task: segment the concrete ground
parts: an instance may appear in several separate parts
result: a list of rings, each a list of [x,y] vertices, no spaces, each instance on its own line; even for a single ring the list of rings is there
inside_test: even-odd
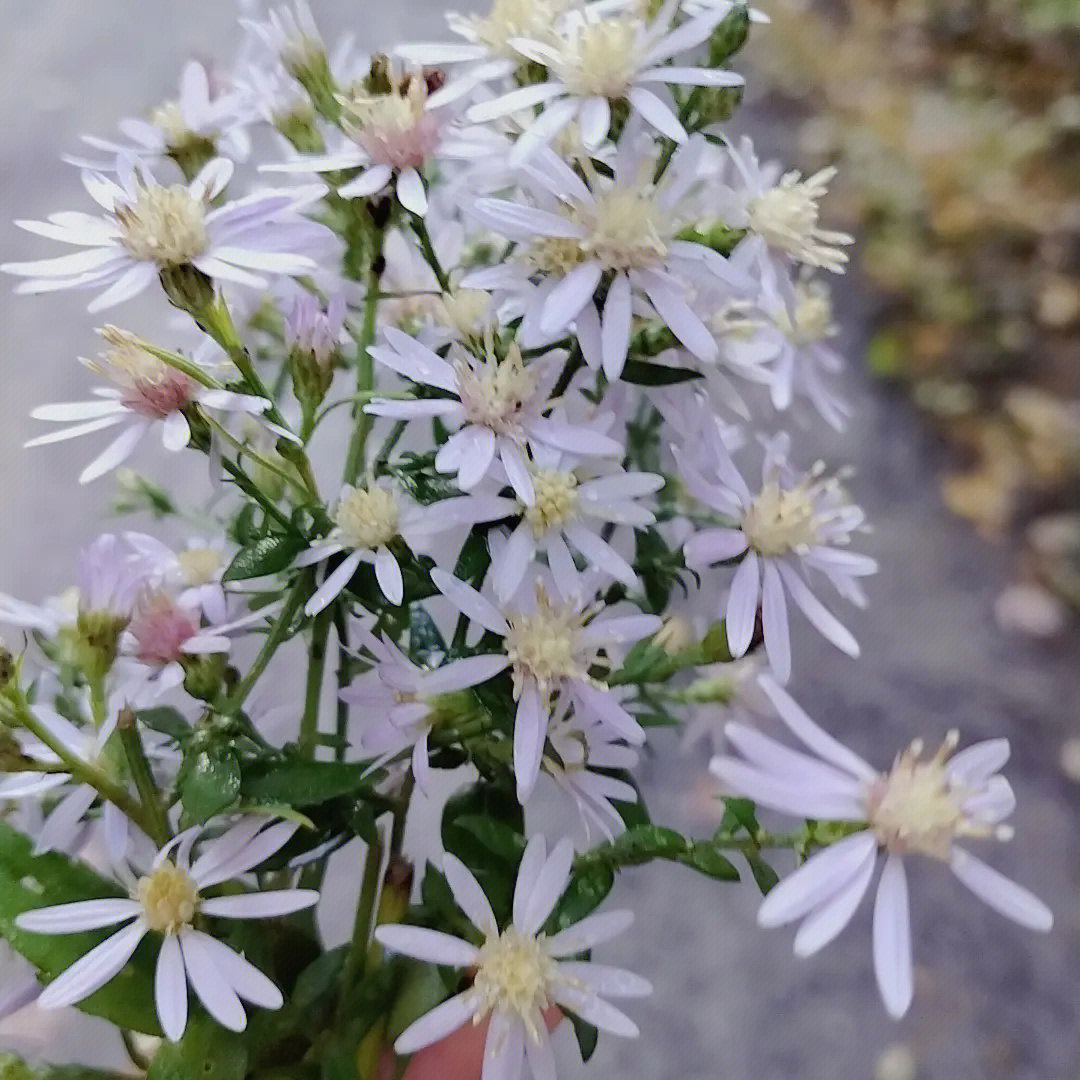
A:
[[[1058,921],[1052,936],[1036,938],[984,909],[937,865],[916,868],[912,888],[918,969],[916,1003],[904,1023],[892,1024],[877,1001],[871,972],[868,904],[842,938],[811,962],[792,958],[789,933],[757,930],[754,887],[720,886],[676,870],[640,869],[620,883],[619,893],[639,913],[635,928],[614,957],[655,980],[656,994],[632,1009],[643,1031],[636,1043],[604,1039],[586,1075],[599,1080],[1067,1080],[1080,1076],[1080,1029],[1076,1023],[1080,962],[1080,788],[1063,777],[1058,762],[1061,741],[1076,731],[1080,700],[1080,646],[1075,631],[1046,644],[999,632],[990,609],[1004,578],[1006,557],[944,514],[933,477],[940,452],[904,405],[864,379],[858,361],[871,307],[850,285],[838,313],[846,329],[855,420],[842,440],[820,440],[814,449],[833,464],[853,461],[859,472],[853,486],[876,529],[865,545],[883,567],[869,585],[870,607],[849,620],[864,649],[858,663],[834,653],[803,626],[796,627],[796,696],[837,735],[883,766],[892,749],[921,734],[933,741],[954,725],[968,738],[1005,734],[1013,739],[1018,841],[994,853],[995,865],[1025,882],[1054,906]],[[5,0],[0,57],[0,258],[28,258],[47,249],[11,226],[10,219],[86,206],[76,174],[57,157],[75,150],[80,132],[110,133],[117,117],[136,113],[171,92],[181,63],[188,55],[223,57],[234,38],[232,5],[208,0],[95,0]],[[34,404],[75,395],[87,384],[73,357],[95,349],[85,294],[22,299],[0,284],[0,506],[0,589],[32,599],[68,581],[73,553],[102,522],[111,487],[78,488],[71,449],[19,449],[37,429],[26,416]],[[440,33],[440,5],[424,0],[392,5],[312,0],[328,36],[352,25],[380,45],[405,36],[428,39]],[[646,784],[656,820],[705,829],[711,813],[701,760],[681,756],[672,748],[646,765]],[[7,1041],[45,1045],[51,1057],[66,1058],[97,1041],[105,1058],[116,1051],[106,1032],[65,1018],[45,1021],[30,1011],[2,1029]],[[159,309],[135,329],[156,326]],[[569,1057],[564,1076],[578,1075]]]

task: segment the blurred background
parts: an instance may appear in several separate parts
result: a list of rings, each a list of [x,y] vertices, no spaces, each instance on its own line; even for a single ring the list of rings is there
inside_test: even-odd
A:
[[[836,0],[825,5],[761,0],[772,26],[759,27],[737,66],[749,76],[748,101],[727,130],[750,133],[766,152],[806,171],[834,162],[841,170],[824,213],[828,224],[860,235],[853,269],[836,290],[854,419],[843,436],[795,431],[806,456],[856,467],[852,488],[875,527],[865,546],[883,568],[869,583],[870,607],[850,620],[864,653],[852,663],[808,633],[797,636],[793,694],[833,732],[875,762],[920,734],[934,744],[953,726],[968,740],[1002,734],[1013,740],[1018,842],[994,851],[993,863],[1046,898],[1058,917],[1053,934],[1036,938],[977,905],[940,866],[919,866],[912,882],[918,989],[912,1011],[901,1025],[889,1021],[877,999],[871,970],[868,904],[838,942],[809,962],[791,956],[789,933],[757,931],[755,886],[721,887],[675,868],[656,866],[625,875],[617,897],[637,910],[637,926],[621,943],[618,961],[653,978],[657,993],[636,1007],[640,1041],[603,1040],[586,1073],[595,1080],[1071,1080],[1080,1075],[1080,622],[1080,64],[1079,0]],[[239,39],[232,3],[166,0],[3,0],[4,31],[0,45],[0,260],[31,258],[42,249],[10,222],[86,205],[76,171],[58,159],[78,150],[80,133],[111,134],[118,118],[148,110],[171,94],[185,58],[226,61]],[[18,299],[0,282],[0,590],[32,600],[67,585],[77,549],[104,524],[117,492],[113,480],[77,487],[79,444],[22,451],[34,404],[79,396],[88,381],[74,357],[97,350],[84,293]],[[430,1],[311,0],[328,42],[347,30],[372,47],[441,36],[443,6]],[[686,755],[671,736],[644,765],[647,794],[656,820],[703,831],[717,818],[702,747]],[[65,1061],[95,1046],[103,1064],[124,1061],[107,1030],[73,1015],[44,1019],[30,1010],[0,1029],[0,1039]],[[115,318],[150,333],[168,316],[163,302],[123,308]],[[163,478],[166,465],[148,446],[139,458],[148,476]],[[176,480],[199,492],[201,470]],[[576,1076],[571,1049],[563,1075]]]

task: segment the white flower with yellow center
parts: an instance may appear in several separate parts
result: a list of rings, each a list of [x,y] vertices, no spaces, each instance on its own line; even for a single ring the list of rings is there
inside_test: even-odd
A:
[[[484,123],[508,117],[521,117],[522,131],[511,154],[511,162],[522,163],[573,123],[577,124],[585,147],[595,149],[609,134],[612,103],[627,102],[632,114],[674,142],[684,142],[688,134],[673,109],[666,85],[724,87],[743,85],[743,77],[727,70],[694,66],[672,66],[671,61],[703,44],[723,15],[711,10],[671,28],[681,0],[668,0],[651,22],[634,13],[602,11],[603,4],[573,8],[551,30],[537,37],[516,37],[509,42],[522,58],[544,68],[548,79],[510,90],[492,99],[473,105],[466,114],[469,121]],[[537,105],[543,108],[537,117],[532,114]]]
[[[128,459],[145,436],[157,426],[163,448],[175,453],[189,446],[191,430],[186,413],[196,407],[213,412],[254,416],[266,411],[271,402],[259,397],[227,391],[215,383],[209,387],[168,365],[144,349],[136,337],[111,325],[100,330],[108,348],[94,360],[81,360],[87,368],[108,381],[108,385],[94,389],[92,399],[39,406],[31,411],[32,418],[66,425],[27,442],[26,447],[46,445],[122,426],[120,431],[80,473],[80,483],[88,483],[112,471]]]
[[[722,219],[732,228],[746,228],[763,239],[771,251],[777,253],[782,268],[793,262],[822,268],[835,273],[843,273],[849,260],[844,248],[855,241],[851,235],[839,231],[823,229],[819,223],[819,206],[837,170],[828,167],[807,178],[795,171],[784,173],[776,162],[761,166],[749,138],[743,136],[737,147],[729,147],[728,151],[736,173],[736,180],[721,191],[717,209]]]
[[[705,320],[707,312],[696,309],[699,294],[729,288],[749,289],[752,283],[737,267],[705,245],[681,239],[687,194],[698,185],[698,169],[707,144],[695,137],[675,153],[659,184],[654,185],[656,144],[630,129],[619,142],[612,180],[592,173],[587,182],[548,148],[536,153],[521,183],[529,201],[486,198],[477,201],[474,215],[481,223],[520,245],[521,256],[465,275],[464,285],[509,293],[525,315],[517,339],[528,348],[550,341],[573,324],[586,362],[615,380],[621,374],[629,349],[635,313],[647,303],[675,337],[697,358],[709,364],[717,358],[717,343]],[[602,304],[595,300],[602,285],[607,289]]]
[[[791,655],[787,603],[788,596],[826,639],[853,658],[859,655],[858,644],[850,633],[811,591],[804,578],[808,570],[820,572],[844,598],[862,607],[867,602],[857,579],[877,571],[874,559],[847,551],[852,534],[864,528],[864,516],[836,478],[825,476],[821,465],[807,473],[798,473],[787,463],[788,439],[783,435],[766,446],[761,487],[753,493],[720,443],[714,440],[708,444],[709,456],[695,460],[685,449],[677,453],[687,491],[715,514],[733,521],[730,526],[700,528],[683,546],[687,566],[695,570],[739,558],[731,583],[725,611],[727,638],[734,657],[745,654],[752,640],[760,604],[765,649],[774,673],[784,683],[791,675]]]
[[[520,518],[504,546],[498,549],[492,546],[492,582],[495,594],[502,602],[512,598],[539,554],[543,554],[563,593],[581,596],[584,586],[573,552],[583,556],[588,566],[608,578],[619,581],[632,590],[640,586],[631,564],[604,535],[609,526],[645,528],[655,522],[655,516],[642,502],[663,487],[664,478],[654,473],[626,472],[609,462],[583,455],[571,455],[545,447],[536,447],[529,466],[535,498],[530,505],[518,499],[501,499],[502,511],[492,517]]]
[[[479,946],[439,931],[404,925],[382,925],[375,930],[376,940],[388,949],[432,964],[475,969],[472,985],[414,1022],[396,1039],[395,1051],[407,1055],[435,1042],[468,1023],[477,1024],[490,1017],[483,1064],[484,1080],[520,1080],[526,1067],[535,1080],[551,1080],[555,1075],[555,1062],[544,1014],[554,1005],[609,1033],[634,1038],[638,1027],[604,998],[644,996],[652,992],[649,982],[633,973],[588,961],[566,959],[599,945],[627,929],[633,914],[625,910],[594,914],[549,936],[541,931],[570,882],[574,852],[572,843],[564,838],[548,855],[545,837],[537,834],[527,844],[516,879],[511,925],[500,931],[489,901],[475,877],[453,854],[443,855],[443,870],[457,904],[484,939]]]
[[[450,395],[413,400],[376,400],[364,408],[372,414],[402,419],[438,417],[455,431],[439,450],[434,463],[439,472],[456,474],[458,486],[467,493],[477,487],[498,460],[518,497],[528,505],[535,500],[528,464],[527,448],[542,445],[572,452],[614,457],[623,455],[621,444],[585,425],[546,415],[551,409],[550,393],[565,358],[554,352],[525,363],[519,349],[512,345],[505,356],[498,357],[489,339],[483,358],[456,346],[447,360],[400,330],[389,326],[385,331],[387,344],[370,350],[379,363],[414,383],[435,388]]]
[[[140,877],[124,862],[116,866],[117,879],[127,887],[129,896],[90,900],[31,910],[18,916],[16,923],[23,932],[43,934],[69,934],[127,924],[87,953],[46,987],[37,1001],[40,1008],[58,1008],[77,1004],[120,973],[146,934],[161,936],[155,979],[155,1004],[163,1032],[172,1042],[181,1039],[188,1021],[188,984],[212,1018],[230,1030],[243,1031],[248,1020],[241,999],[264,1008],[279,1009],[284,1001],[276,985],[241,955],[214,938],[203,927],[208,918],[278,918],[314,905],[319,893],[303,889],[207,895],[214,887],[249,873],[285,845],[299,826],[294,823],[269,824],[265,818],[248,816],[218,837],[202,841],[198,857],[190,858],[201,829],[190,830],[169,842]]]
[[[583,715],[603,724],[613,736],[639,746],[644,740],[644,731],[604,682],[589,673],[603,662],[612,665],[611,654],[657,632],[662,623],[658,617],[637,612],[622,614],[585,605],[583,596],[564,596],[555,587],[537,580],[532,589],[526,581],[514,598],[497,606],[470,586],[442,570],[431,571],[432,581],[449,602],[477,626],[504,638],[504,667],[510,667],[517,704],[514,733],[514,771],[519,799],[525,802],[536,783],[552,713],[573,705]]]
[[[797,955],[811,955],[836,937],[850,921],[868,888],[880,855],[885,858],[874,907],[873,954],[878,986],[889,1013],[898,1018],[909,1009],[913,993],[912,953],[905,857],[921,854],[948,864],[953,873],[984,902],[1023,926],[1046,933],[1054,918],[1043,902],[968,852],[957,842],[973,838],[1007,840],[1013,831],[1003,823],[1016,806],[1013,791],[999,771],[1010,757],[1007,739],[979,742],[954,755],[957,737],[952,731],[937,752],[927,756],[920,740],[899,755],[890,770],[880,773],[820,729],[795,702],[767,676],[760,682],[786,725],[806,749],[796,751],[743,724],[727,724],[725,735],[739,756],[718,755],[709,766],[727,794],[750,798],[761,806],[824,823],[836,822],[848,835],[814,855],[768,894],[759,911],[758,922],[767,928],[802,920],[794,941]]]
[[[28,279],[18,286],[17,292],[37,293],[69,288],[105,288],[88,307],[96,312],[116,305],[142,292],[164,270],[191,266],[213,279],[262,288],[269,283],[260,273],[298,275],[315,270],[313,255],[332,241],[328,230],[300,213],[319,198],[325,190],[321,185],[281,191],[265,191],[215,206],[233,174],[233,164],[219,157],[208,162],[189,184],[164,186],[154,179],[147,167],[120,156],[113,177],[87,170],[81,174],[85,189],[106,213],[98,217],[83,213],[59,213],[44,222],[22,221],[15,223],[30,232],[85,249],[75,254],[33,262],[4,264],[0,270]]]

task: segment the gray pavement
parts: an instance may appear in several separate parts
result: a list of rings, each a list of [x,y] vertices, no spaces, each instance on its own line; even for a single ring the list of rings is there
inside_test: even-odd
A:
[[[619,894],[638,911],[638,921],[618,959],[656,981],[655,998],[634,1006],[643,1037],[632,1044],[604,1039],[586,1075],[602,1080],[1068,1080],[1080,1077],[1080,1029],[1076,1023],[1080,964],[1080,789],[1063,778],[1057,764],[1061,740],[1076,731],[1080,702],[1080,648],[1075,631],[1047,644],[1001,634],[990,611],[1006,572],[1007,554],[978,540],[940,507],[934,475],[940,451],[905,406],[862,378],[857,362],[871,308],[850,286],[838,313],[847,330],[855,420],[842,441],[821,439],[815,449],[834,464],[852,460],[859,471],[854,487],[876,529],[865,545],[883,566],[869,586],[871,606],[850,621],[864,648],[858,663],[832,652],[802,625],[797,628],[795,694],[832,731],[875,760],[921,733],[933,741],[954,725],[970,738],[1006,733],[1013,741],[1018,840],[995,853],[995,865],[1030,885],[1055,907],[1058,925],[1047,939],[1028,934],[982,908],[939,866],[918,867],[912,882],[918,968],[915,1006],[902,1025],[889,1022],[875,997],[870,961],[868,904],[840,940],[811,962],[790,956],[790,934],[756,929],[754,888],[718,886],[677,870],[640,869],[619,884]],[[235,40],[230,3],[182,0],[4,0],[0,61],[0,258],[23,258],[45,249],[11,226],[10,219],[84,206],[77,177],[57,156],[75,149],[79,132],[109,133],[117,117],[137,112],[170,92],[184,58],[218,56]],[[0,589],[33,598],[67,582],[74,552],[98,526],[112,490],[107,484],[78,489],[72,448],[19,449],[36,429],[26,414],[34,404],[76,396],[88,383],[73,357],[94,348],[85,294],[21,299],[0,282]],[[351,25],[380,45],[401,36],[432,37],[439,31],[439,5],[413,0],[395,6],[313,0],[328,35]],[[672,749],[646,765],[647,786],[657,820],[706,829],[710,811],[700,762]],[[3,1039],[48,1044],[49,1054],[62,1059],[96,1039],[105,1058],[117,1050],[100,1028],[28,1015],[5,1027]],[[135,328],[153,328],[165,309],[148,305],[125,310]],[[880,1056],[889,1047],[894,1065],[910,1055],[917,1071],[887,1073]],[[563,1076],[579,1075],[569,1056]]]

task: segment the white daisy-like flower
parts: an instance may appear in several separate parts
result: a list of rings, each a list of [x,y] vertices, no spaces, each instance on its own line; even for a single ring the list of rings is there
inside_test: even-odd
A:
[[[828,641],[852,657],[860,655],[856,639],[816,597],[804,579],[808,571],[821,573],[845,599],[862,606],[867,602],[857,579],[877,572],[877,563],[872,558],[846,550],[852,534],[864,527],[864,513],[853,504],[838,480],[824,475],[822,466],[800,475],[787,463],[788,441],[783,435],[766,445],[760,490],[753,493],[730,458],[714,441],[709,468],[703,471],[685,455],[679,454],[686,489],[708,508],[733,522],[728,526],[702,528],[683,545],[687,567],[700,568],[739,558],[731,584],[725,614],[728,643],[734,657],[743,656],[752,639],[760,603],[766,653],[775,674],[784,683],[791,675],[791,655],[787,601],[789,597]]]
[[[132,547],[144,554],[156,566],[155,577],[167,587],[177,591],[178,602],[183,606],[200,610],[211,623],[225,623],[228,618],[228,597],[221,579],[229,562],[224,539],[192,538],[181,551],[176,551],[155,538],[143,534],[126,533],[125,538]]]
[[[676,153],[658,185],[653,183],[655,148],[649,140],[648,153],[642,153],[642,142],[627,135],[620,143],[611,180],[594,174],[587,183],[551,150],[540,151],[525,170],[522,185],[531,202],[484,198],[477,202],[473,215],[482,223],[520,245],[519,253],[505,263],[470,273],[462,280],[465,286],[506,291],[515,297],[525,314],[519,338],[527,347],[550,341],[573,322],[584,357],[592,368],[602,368],[610,380],[620,377],[631,339],[635,300],[646,301],[681,343],[700,360],[711,363],[717,357],[717,344],[705,321],[705,313],[694,309],[694,292],[707,282],[741,288],[749,283],[733,265],[705,245],[679,238],[685,196],[699,184],[699,165],[707,144],[699,138],[688,142]],[[593,298],[602,281],[608,286],[601,310]]]
[[[325,46],[318,26],[307,0],[291,0],[291,4],[281,4],[267,11],[263,19],[240,19],[241,25],[253,35],[270,55],[281,62],[291,74],[308,68],[314,58],[325,57]]]
[[[147,118],[128,118],[121,120],[118,126],[127,143],[86,135],[81,138],[88,145],[109,154],[109,160],[93,162],[69,159],[73,164],[101,171],[116,169],[118,159],[134,157],[150,163],[169,157],[182,161],[193,155],[204,159],[218,154],[235,161],[244,161],[250,152],[250,143],[239,113],[242,97],[236,89],[214,94],[208,69],[199,61],[189,61],[182,70],[177,98],[161,103]]]
[[[505,668],[503,657],[488,655],[467,657],[447,662],[433,668],[422,667],[414,663],[391,641],[364,631],[360,639],[372,666],[340,693],[340,698],[355,708],[355,744],[362,753],[376,755],[380,764],[411,748],[411,765],[414,778],[422,791],[430,791],[429,739],[438,697],[482,684]]]
[[[360,169],[359,174],[336,189],[342,198],[371,197],[391,186],[401,206],[420,217],[428,212],[428,199],[423,176],[425,165],[437,156],[443,158],[473,158],[479,153],[474,140],[454,129],[445,110],[429,107],[429,86],[423,73],[415,72],[393,79],[386,93],[370,93],[359,88],[344,99],[341,125],[347,137],[337,149],[319,155],[301,155],[289,162],[261,166],[261,171],[324,173]]]
[[[764,720],[773,716],[775,711],[759,683],[759,677],[765,672],[765,659],[757,654],[748,654],[736,660],[699,669],[697,679],[680,693],[687,704],[681,740],[683,750],[688,750],[703,740],[709,740],[711,751],[718,752],[724,746],[723,731],[726,723],[735,722],[756,728]]]
[[[145,351],[134,336],[108,326],[103,332],[109,347],[94,360],[81,360],[92,371],[108,380],[111,385],[94,389],[95,398],[40,406],[31,411],[32,418],[67,425],[26,442],[27,447],[46,445],[122,426],[121,430],[81,472],[79,483],[88,483],[122,465],[155,425],[160,425],[161,444],[172,453],[188,447],[192,432],[185,412],[195,405],[212,413],[259,415],[271,406],[269,401],[250,395],[235,393],[215,385],[207,386]]]
[[[554,784],[575,803],[588,838],[594,828],[608,841],[625,831],[625,824],[614,802],[632,804],[638,802],[638,792],[631,783],[613,774],[619,771],[627,772],[637,766],[638,754],[603,723],[583,717],[580,713],[568,709],[551,721],[546,741],[554,753],[545,753],[541,762],[541,773],[550,777]]]
[[[487,476],[498,458],[517,496],[530,505],[535,496],[526,452],[529,445],[544,444],[564,451],[622,457],[623,445],[589,427],[546,415],[553,406],[550,396],[562,362],[562,353],[552,353],[525,364],[517,345],[511,345],[505,357],[498,357],[489,343],[484,359],[456,346],[446,360],[399,329],[388,327],[385,332],[388,345],[372,347],[371,353],[379,363],[415,383],[442,391],[447,395],[414,400],[375,400],[364,408],[372,414],[402,419],[438,417],[456,430],[438,452],[434,465],[439,472],[456,474],[458,486],[464,491],[471,491]]]
[[[899,755],[889,770],[880,773],[819,728],[783,690],[766,678],[762,684],[787,727],[810,753],[792,749],[749,727],[730,723],[724,733],[741,756],[714,757],[710,767],[728,793],[741,795],[780,812],[848,826],[851,834],[816,854],[769,893],[758,912],[759,925],[771,927],[802,920],[795,938],[795,953],[806,957],[829,943],[848,924],[868,888],[880,855],[885,859],[874,906],[873,953],[877,983],[888,1012],[898,1019],[908,1011],[913,995],[912,949],[905,858],[921,854],[946,863],[955,875],[984,902],[1021,925],[1043,932],[1051,930],[1053,915],[1043,902],[958,845],[961,839],[1008,838],[1012,830],[1002,824],[1016,806],[1011,786],[999,773],[1010,755],[1006,738],[979,742],[954,755],[958,734],[951,731],[937,753],[927,754],[920,739]]]
[[[202,841],[194,861],[191,856],[201,830],[191,829],[163,846],[143,875],[138,877],[126,863],[116,865],[117,878],[128,890],[129,896],[82,901],[24,912],[15,919],[20,930],[42,934],[75,933],[126,924],[80,959],[45,988],[37,1002],[42,1009],[75,1005],[119,974],[147,933],[161,936],[155,979],[155,1003],[162,1030],[170,1041],[179,1041],[187,1026],[189,985],[213,1019],[230,1030],[243,1031],[248,1020],[241,999],[263,1008],[276,1009],[284,1003],[281,992],[271,980],[238,953],[195,925],[196,918],[274,918],[308,908],[318,901],[318,892],[302,888],[208,896],[206,891],[248,873],[283,847],[299,827],[294,823],[267,824],[266,818],[245,817],[217,838]]]
[[[644,742],[644,731],[604,682],[590,673],[609,650],[630,646],[656,632],[662,624],[658,617],[639,612],[624,614],[585,604],[583,596],[564,596],[537,580],[535,590],[523,586],[514,598],[497,606],[470,586],[440,569],[432,570],[432,581],[451,604],[478,626],[504,638],[503,666],[511,668],[517,709],[515,717],[513,765],[519,799],[525,801],[536,783],[553,709],[570,706],[605,725],[613,735],[637,746]]]
[[[583,583],[571,552],[581,553],[590,568],[635,590],[640,584],[631,564],[603,537],[608,525],[644,528],[655,522],[655,515],[640,502],[664,486],[664,478],[658,474],[624,471],[612,462],[536,445],[529,466],[535,500],[529,505],[518,499],[503,499],[501,517],[520,517],[503,549],[493,556],[491,573],[494,592],[500,601],[507,601],[515,594],[539,554],[543,553],[564,594],[582,595]]]
[[[332,514],[334,527],[326,538],[315,542],[296,559],[295,566],[315,565],[343,552],[345,557],[324,580],[305,606],[306,615],[314,615],[325,609],[349,583],[362,562],[371,562],[380,588],[388,603],[400,605],[405,593],[400,563],[391,546],[394,541],[401,540],[411,549],[436,535],[500,516],[502,511],[501,499],[479,496],[422,506],[409,499],[389,480],[374,480],[361,487],[344,485]]]
[[[851,234],[822,228],[819,223],[819,204],[837,170],[831,166],[805,179],[798,171],[783,172],[780,163],[760,164],[749,137],[743,137],[737,146],[728,146],[728,152],[737,174],[732,185],[719,185],[715,209],[730,228],[746,228],[763,239],[771,250],[779,256],[781,268],[786,269],[792,261],[838,273],[844,272],[849,257],[843,248],[855,242]]]
[[[453,854],[444,854],[443,869],[457,904],[484,939],[480,946],[438,931],[406,925],[381,925],[375,931],[376,940],[387,949],[437,965],[476,969],[472,984],[413,1023],[396,1039],[395,1051],[408,1055],[446,1036],[467,1023],[491,1018],[485,1045],[483,1072],[486,1080],[519,1080],[526,1066],[535,1080],[552,1080],[555,1075],[554,1057],[543,1013],[554,1004],[609,1033],[635,1038],[638,1026],[604,998],[647,996],[652,989],[648,981],[630,972],[589,961],[566,959],[599,945],[625,930],[633,920],[631,911],[598,912],[547,937],[541,930],[570,881],[574,851],[570,840],[561,840],[548,855],[545,837],[536,834],[526,846],[515,884],[512,923],[501,931],[484,892],[472,873]]]
[[[88,306],[92,313],[112,307],[142,292],[164,270],[191,265],[213,279],[261,288],[268,284],[262,273],[296,275],[317,269],[311,254],[333,240],[327,228],[302,216],[300,212],[320,198],[326,189],[321,185],[276,191],[266,190],[216,206],[212,205],[232,177],[233,165],[227,159],[215,158],[188,184],[163,185],[153,178],[146,166],[126,158],[118,162],[115,178],[87,170],[81,175],[86,190],[105,212],[101,217],[75,211],[53,214],[47,222],[19,221],[15,223],[30,232],[84,248],[80,253],[31,262],[3,264],[0,270],[27,279],[16,288],[17,293],[38,293],[70,288],[105,288]]]
[[[665,84],[728,87],[742,85],[745,79],[733,72],[696,66],[673,66],[668,62],[705,42],[723,14],[710,10],[675,27],[670,26],[681,0],[667,0],[651,22],[636,12],[603,13],[601,4],[571,9],[555,24],[555,33],[535,38],[516,37],[509,43],[523,57],[545,68],[547,81],[523,86],[471,107],[466,116],[475,123],[488,122],[543,106],[539,116],[527,123],[511,154],[511,161],[522,162],[575,121],[586,148],[596,148],[610,131],[612,103],[624,101],[646,123],[675,142],[685,142],[687,133],[672,107]]]

